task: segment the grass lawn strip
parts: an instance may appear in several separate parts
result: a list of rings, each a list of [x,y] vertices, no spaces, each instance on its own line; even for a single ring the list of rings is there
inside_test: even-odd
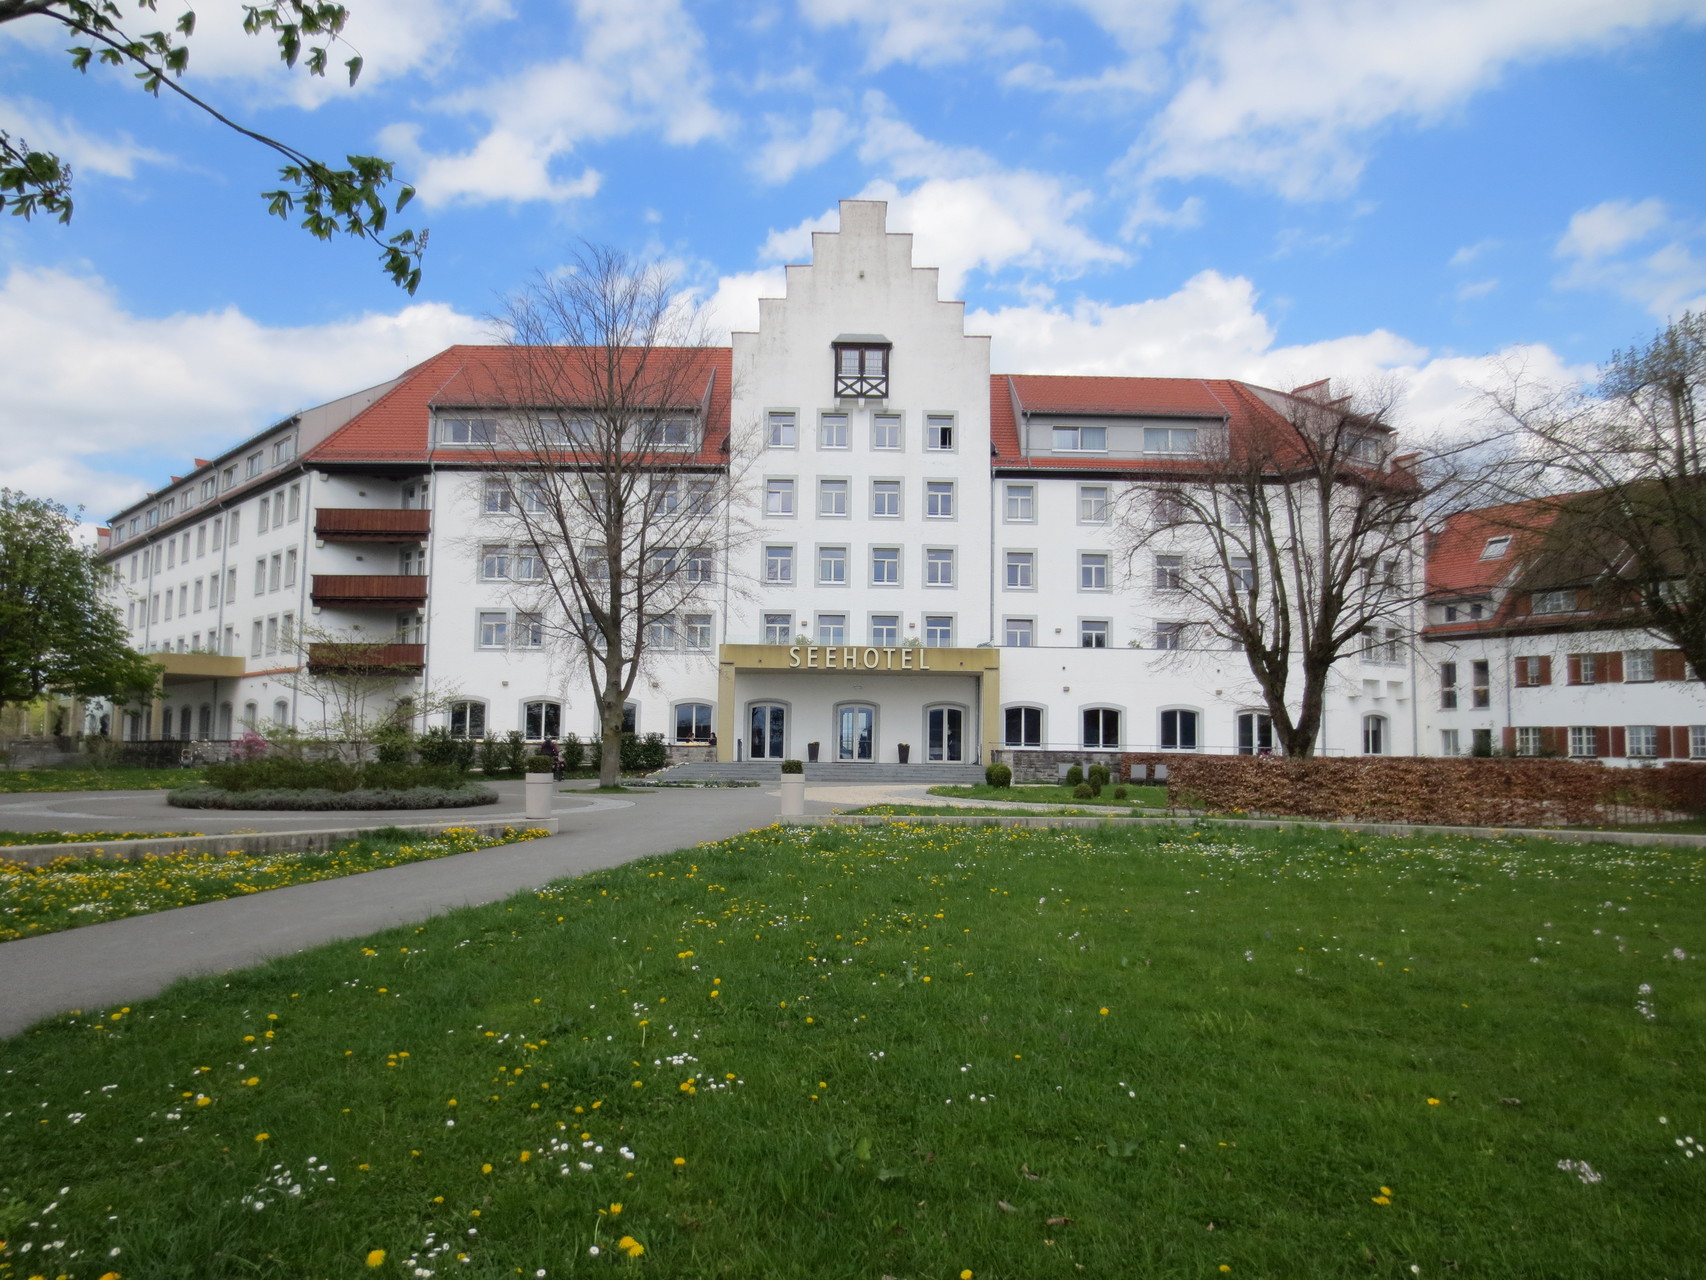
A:
[[[68,855],[36,867],[0,859],[0,942],[143,914],[343,876],[497,846],[547,834],[540,830],[508,828],[503,835],[481,835],[467,828],[451,828],[434,836],[391,828],[365,833],[340,847],[300,852],[149,853],[126,859]]]
[[[1099,797],[1074,798],[1074,787],[1046,784],[1016,784],[1009,787],[939,785],[930,787],[928,793],[936,796],[1004,802],[1057,805],[1166,808],[1167,792],[1164,786],[1126,784],[1123,788],[1128,794],[1124,800],[1114,799],[1114,787],[1108,786]]]
[[[0,794],[66,791],[133,790],[159,790],[194,785],[202,780],[201,770],[180,768],[166,769],[134,768],[88,769],[50,768],[15,771],[0,769]]]
[[[49,844],[100,843],[133,840],[200,836],[200,832],[78,832],[56,831],[0,831],[0,847]]]
[[[184,982],[150,1003],[63,1017],[7,1044],[6,1101],[0,1115],[0,1275],[103,1276],[596,1276],[617,1264],[671,1277],[1437,1276],[1588,1277],[1698,1273],[1698,1206],[1706,1200],[1706,990],[1695,953],[1706,946],[1706,860],[1694,851],[1217,829],[1052,831],[894,826],[767,829],[233,974]]]

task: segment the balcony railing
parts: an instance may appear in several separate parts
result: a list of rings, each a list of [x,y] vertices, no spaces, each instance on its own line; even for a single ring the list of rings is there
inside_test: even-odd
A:
[[[425,645],[416,643],[371,643],[326,642],[309,644],[308,667],[311,673],[372,674],[419,674],[425,666]]]
[[[316,574],[313,578],[311,597],[313,605],[350,608],[417,608],[425,604],[427,597],[427,578],[423,575],[338,575]]]
[[[430,532],[430,511],[421,509],[321,508],[316,511],[315,534],[321,540],[352,542],[415,542],[425,540]]]

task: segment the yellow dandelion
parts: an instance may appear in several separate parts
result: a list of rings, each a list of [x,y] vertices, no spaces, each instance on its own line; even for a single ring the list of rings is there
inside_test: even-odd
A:
[[[1430,1096],[1427,1100],[1427,1105],[1432,1106],[1436,1106],[1441,1104],[1441,1100]]]
[[[262,1132],[255,1135],[255,1141],[260,1142],[266,1141],[270,1138],[270,1134],[266,1132]]]
[[[382,1249],[374,1249],[367,1254],[366,1259],[366,1265],[371,1268],[376,1268],[382,1266],[386,1257],[386,1251]]]
[[[681,1167],[685,1166],[686,1162],[684,1157],[676,1156],[673,1161],[673,1165],[676,1167]]]
[[[492,1173],[493,1167],[490,1163],[484,1163],[481,1167],[481,1172],[483,1175]]]
[[[1099,1014],[1102,1016],[1107,1016],[1109,1013],[1109,1009],[1106,1007],[1101,1007],[1099,1010]]]
[[[525,1163],[531,1160],[531,1151],[524,1150],[519,1153],[519,1162]]]
[[[261,1079],[257,1076],[252,1076],[243,1081],[244,1085],[252,1087],[258,1085]]]

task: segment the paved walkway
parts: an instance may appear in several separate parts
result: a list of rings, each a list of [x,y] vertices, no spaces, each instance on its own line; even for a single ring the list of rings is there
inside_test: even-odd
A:
[[[667,789],[626,797],[559,794],[560,833],[548,838],[203,904],[0,944],[0,1037],[14,1035],[40,1019],[76,1008],[100,1008],[147,999],[184,976],[230,971],[325,943],[419,921],[461,906],[488,903],[558,879],[733,835],[776,820],[780,791],[763,788]],[[0,829],[225,830],[307,826],[304,814],[216,815],[167,808],[162,792],[83,793],[5,796],[0,807]],[[413,820],[442,820],[458,810],[348,815],[350,828]],[[807,812],[827,813],[856,802],[825,796],[836,788],[814,788]],[[470,811],[483,820],[503,819],[510,808],[508,793],[500,804]],[[514,789],[514,816],[520,821],[520,783],[497,785]]]

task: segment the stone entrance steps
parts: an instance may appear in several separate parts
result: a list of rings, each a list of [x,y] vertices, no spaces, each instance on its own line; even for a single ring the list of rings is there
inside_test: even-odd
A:
[[[946,785],[978,785],[984,781],[983,765],[928,763],[922,764],[821,762],[805,764],[804,777],[808,783],[862,785],[908,784]],[[677,765],[652,776],[654,781],[751,781],[774,783],[780,781],[779,761],[749,761],[734,763],[692,763]]]

